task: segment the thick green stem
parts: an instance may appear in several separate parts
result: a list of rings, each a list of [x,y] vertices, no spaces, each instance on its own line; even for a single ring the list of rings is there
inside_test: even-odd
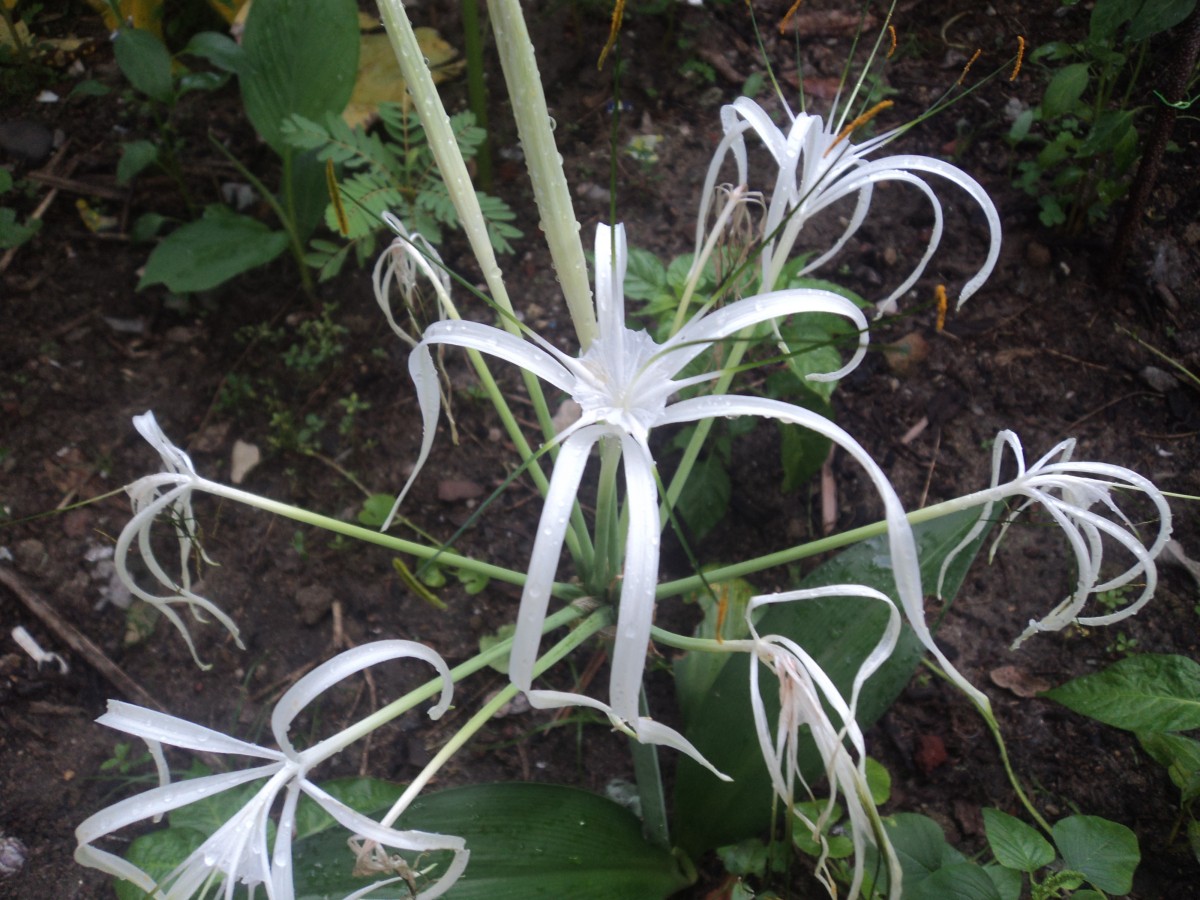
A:
[[[540,217],[540,222],[581,348],[586,351],[597,334],[597,326],[585,258],[570,193],[553,134],[553,121],[548,112],[540,75],[519,0],[489,0],[488,5],[495,37]]]
[[[463,21],[464,49],[467,65],[468,104],[474,116],[475,124],[485,132],[486,137],[474,156],[478,181],[484,191],[491,191],[493,177],[490,132],[488,126],[487,91],[484,72],[482,27],[480,21],[478,0],[461,0],[460,7]]]

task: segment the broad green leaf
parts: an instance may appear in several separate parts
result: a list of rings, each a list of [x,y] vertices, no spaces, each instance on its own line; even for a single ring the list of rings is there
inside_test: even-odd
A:
[[[1140,42],[1180,24],[1191,14],[1196,4],[1196,0],[1146,0],[1131,21],[1128,36],[1130,42]]]
[[[603,797],[572,788],[546,784],[514,783],[457,788],[419,797],[397,822],[394,827],[463,836],[472,855],[464,877],[445,895],[450,900],[525,900],[534,898],[588,900],[667,897],[693,880],[669,853],[654,847],[643,840],[640,823],[632,813]],[[366,885],[363,880],[349,877],[352,861],[346,847],[346,831],[332,826],[295,843],[297,900],[334,900]],[[382,815],[400,792],[400,787],[375,781],[369,791],[373,798],[387,800],[370,808],[341,793],[347,786],[358,792],[361,779],[346,779],[321,786],[374,819]],[[408,863],[419,870],[431,864],[443,866],[449,854],[430,854],[419,862],[409,858]]]
[[[886,831],[892,843],[902,870],[904,891],[906,897],[924,881],[940,869],[965,862],[965,856],[948,844],[940,825],[924,815],[909,813],[898,813],[884,819]],[[883,877],[880,882],[886,886],[887,878]],[[868,856],[875,856],[873,849]]]
[[[583,900],[666,897],[695,880],[672,855],[645,842],[637,817],[613,802],[585,791],[552,785],[515,783],[464,787],[419,797],[396,823],[396,827],[464,837],[472,856],[466,873],[446,896],[452,900],[523,900],[527,898],[568,898]],[[303,795],[296,811],[294,847],[296,900],[336,900],[367,885],[363,878],[352,877],[353,859],[347,845],[348,832],[311,799]],[[172,826],[138,837],[126,857],[156,878],[170,872],[262,786],[256,783],[184,807],[171,814]],[[401,794],[403,786],[374,779],[347,778],[321,784],[324,790],[350,807],[378,820]],[[449,853],[408,854],[409,865],[435,879],[451,857]],[[117,884],[119,900],[142,898],[144,894],[127,883]],[[248,895],[241,885],[234,896],[242,900]]]
[[[647,301],[653,300],[667,289],[667,271],[655,255],[641,248],[631,247],[628,249],[626,277],[624,283],[624,294],[629,299]]]
[[[696,630],[696,637],[716,639],[719,625],[721,640],[735,640],[745,638],[750,633],[744,616],[749,601],[755,590],[746,580],[736,580],[709,585],[717,600],[704,590],[699,590],[683,598],[685,602],[695,602],[704,610],[704,618]],[[684,717],[689,719],[700,711],[706,697],[721,671],[734,654],[708,653],[689,653],[678,659],[674,666],[677,694]]]
[[[357,71],[359,44],[357,8],[353,0],[255,0],[244,30],[241,62],[237,65],[245,110],[258,133],[282,156],[287,151],[280,128],[286,117],[297,113],[315,121],[324,121],[326,113],[341,113],[351,95]]]
[[[1077,712],[1112,726],[1132,731],[1164,732],[1200,729],[1200,664],[1186,657],[1166,654],[1139,654],[1130,656],[1095,674],[1083,676],[1042,694]]]
[[[184,225],[169,236],[151,253],[138,286],[138,290],[154,284],[165,284],[172,292],[181,293],[209,290],[242,273],[272,260],[286,249],[288,241],[285,233],[274,231],[259,221],[233,212],[223,206],[215,205],[207,208],[200,220]]]
[[[994,856],[1002,866],[1024,872],[1031,873],[1051,863],[1055,857],[1054,848],[1035,828],[1008,814],[994,808],[984,808],[982,812],[988,841]]]
[[[1064,67],[1057,72],[1046,89],[1042,103],[1043,118],[1047,120],[1054,119],[1071,111],[1082,96],[1087,87],[1089,78],[1088,63],[1076,63]]]
[[[236,74],[240,69],[244,56],[242,48],[232,38],[217,32],[201,32],[192,37],[182,52],[184,54],[197,56],[206,60],[218,69]]]
[[[1200,821],[1194,819],[1190,819],[1187,825],[1186,832],[1189,845],[1197,861],[1200,862]]]
[[[685,715],[685,735],[710,762],[735,780],[725,784],[690,759],[679,758],[675,794],[675,836],[678,844],[692,854],[768,832],[772,813],[772,791],[759,748],[750,707],[749,661],[741,659],[725,665],[701,703],[688,705],[695,712]],[[757,624],[759,634],[783,634],[801,643],[840,689],[847,696],[859,664],[875,646],[888,616],[881,603],[860,598],[830,598],[821,600],[769,606]],[[887,541],[884,537],[858,543],[810,573],[795,588],[847,583],[866,584],[892,595],[894,588]],[[906,625],[894,655],[867,683],[859,700],[858,719],[865,729],[887,709],[909,681],[922,654],[922,646]],[[970,510],[915,527],[923,584],[934,586],[943,559],[977,522],[978,510]],[[946,578],[946,597],[953,598],[982,541],[983,536],[956,559]],[[759,680],[772,731],[778,708],[777,684],[768,677]],[[817,752],[811,747],[802,755],[802,765],[809,779],[815,782],[821,773]]]
[[[1166,769],[1174,785],[1181,791],[1183,803],[1188,803],[1200,795],[1200,741],[1180,735],[1156,733],[1139,733],[1137,737],[1145,752]]]
[[[994,884],[1002,900],[1020,900],[1023,887],[1023,877],[1021,872],[998,865],[989,864],[982,867]]]
[[[1059,821],[1051,827],[1054,839],[1067,869],[1082,872],[1093,886],[1111,894],[1124,895],[1132,889],[1133,875],[1140,861],[1140,853],[1136,835],[1126,826],[1100,817],[1077,815]]]
[[[113,43],[114,55],[119,67],[134,88],[161,103],[170,104],[174,98],[171,74],[172,64],[169,52],[161,41],[148,31],[130,28],[121,28],[117,33]]]
[[[121,145],[121,157],[118,163],[117,172],[117,183],[125,186],[138,174],[158,159],[158,148],[153,142],[146,140],[139,140],[125,143]]]
[[[931,874],[914,887],[910,887],[906,881],[904,887],[905,900],[984,900],[1002,900],[1002,896],[994,881],[982,867],[972,862],[965,861],[940,868]]]
[[[208,832],[190,828],[173,826],[146,834],[134,840],[125,855],[127,860],[140,868],[153,878],[160,878],[168,874],[202,844],[208,836]],[[130,882],[119,879],[114,881],[113,886],[118,900],[146,900],[147,894]]]
[[[710,453],[705,459],[695,464],[677,501],[676,510],[697,538],[701,538],[714,528],[725,515],[730,501],[731,487],[729,477],[718,454]]]
[[[1153,6],[1165,0],[1097,0],[1092,12],[1088,40],[1098,44],[1106,44],[1114,38],[1118,29],[1132,18],[1140,6],[1147,5]]]

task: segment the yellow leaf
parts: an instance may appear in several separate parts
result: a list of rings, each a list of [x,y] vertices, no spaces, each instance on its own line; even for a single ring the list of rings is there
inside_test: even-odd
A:
[[[162,39],[163,0],[119,0],[118,4],[120,19],[115,16],[107,0],[87,0],[88,5],[102,15],[106,28],[113,31],[125,24],[130,24],[136,29],[149,31],[157,37]]]
[[[359,126],[368,127],[377,118],[379,105],[386,102],[408,104],[406,86],[386,33],[365,33],[361,38],[358,74],[351,98],[343,114],[344,121],[351,127]],[[459,51],[440,36],[436,30],[422,27],[415,29],[415,34],[432,71],[434,82],[440,82],[459,75],[465,66],[465,61],[456,59]],[[368,18],[369,27],[376,27],[377,23]]]
[[[247,0],[208,0],[209,6],[213,9],[225,20],[227,24],[233,24],[243,6],[247,5]]]

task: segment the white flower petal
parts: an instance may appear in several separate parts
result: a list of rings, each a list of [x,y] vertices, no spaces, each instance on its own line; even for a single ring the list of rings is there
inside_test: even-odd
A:
[[[299,754],[291,744],[288,732],[295,717],[317,697],[331,687],[357,672],[383,662],[404,658],[416,658],[431,664],[443,680],[439,702],[429,712],[430,718],[437,719],[448,709],[453,695],[453,681],[447,665],[441,656],[430,648],[416,642],[405,640],[384,640],[362,645],[343,652],[312,670],[300,679],[280,697],[272,712],[271,727],[277,744],[288,756],[304,758],[309,767],[324,758],[331,748],[334,753],[342,747],[324,741]]]
[[[608,430],[604,425],[588,425],[574,432],[561,445],[552,474],[527,571],[527,579],[523,589],[509,664],[510,678],[517,687],[528,693],[532,684],[533,670],[541,640],[541,629],[547,610],[570,515],[588,457],[593,446]]]
[[[240,740],[184,719],[118,700],[109,700],[106,713],[96,719],[97,723],[144,739],[180,748],[205,752],[244,755],[279,761],[284,759],[283,753]]]
[[[625,542],[625,560],[610,678],[610,700],[615,713],[628,722],[638,719],[638,706],[652,624],[658,575],[660,532],[657,492],[649,449],[626,434],[622,439],[622,451],[626,485],[626,511],[629,524]]]

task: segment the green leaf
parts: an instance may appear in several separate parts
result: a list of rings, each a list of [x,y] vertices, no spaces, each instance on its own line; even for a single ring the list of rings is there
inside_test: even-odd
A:
[[[1022,894],[1023,884],[1022,874],[1018,871],[993,864],[989,864],[982,867],[994,884],[1002,900],[1020,900]]]
[[[20,246],[34,236],[41,226],[43,219],[34,219],[27,225],[23,225],[18,222],[16,210],[2,206],[0,210],[0,249],[7,249]]]
[[[1188,822],[1186,832],[1189,845],[1197,861],[1200,862],[1200,821],[1191,818]]]
[[[1137,737],[1145,752],[1166,769],[1174,785],[1181,791],[1183,804],[1189,803],[1200,795],[1200,741],[1180,735],[1155,733],[1139,733]]]
[[[1054,119],[1071,111],[1082,96],[1087,87],[1089,78],[1089,67],[1087,63],[1076,63],[1064,67],[1057,72],[1046,89],[1041,106],[1044,119]]]
[[[146,140],[140,140],[121,144],[121,157],[118,163],[117,172],[117,184],[125,185],[146,168],[158,159],[158,148],[153,142]]]
[[[359,523],[366,527],[375,528],[381,527],[390,513],[396,499],[392,494],[373,494],[366,500],[357,516]]]
[[[731,482],[719,455],[711,452],[705,459],[695,464],[676,503],[676,511],[698,539],[709,533],[721,520],[727,511],[731,495]]]
[[[147,31],[130,28],[120,28],[113,41],[114,55],[119,67],[135,89],[164,104],[173,103],[174,95],[171,74],[171,60],[169,52],[160,40]]]
[[[1052,828],[1053,837],[1067,869],[1082,872],[1093,886],[1111,894],[1124,895],[1132,889],[1133,875],[1141,858],[1136,835],[1126,826],[1100,817],[1079,815],[1069,817],[1054,824]]]
[[[139,837],[133,841],[125,855],[127,860],[140,868],[153,878],[163,878],[200,846],[208,836],[207,832],[183,827],[169,827]],[[144,900],[149,895],[129,881],[115,879],[113,886],[118,900]]]
[[[318,122],[324,120],[326,113],[340,114],[351,96],[357,70],[360,38],[355,0],[256,0],[246,22],[242,45],[243,55],[238,67],[245,110],[256,130],[282,157],[287,149],[280,129],[285,118],[296,113]]]
[[[910,813],[898,813],[884,819],[885,829],[892,843],[902,870],[904,893],[906,898],[934,873],[942,869],[965,862],[965,857],[947,843],[941,827],[933,820],[923,815]],[[881,881],[885,887],[888,878],[883,877]],[[874,864],[868,859],[868,871]],[[873,851],[867,855],[871,857],[877,855]]]
[[[905,900],[946,900],[950,898],[957,900],[1002,900],[999,889],[985,870],[979,865],[972,862],[962,862],[938,869],[911,889],[906,882],[904,893]]]
[[[472,855],[466,873],[448,894],[449,900],[525,900],[529,898],[570,898],[574,900],[610,900],[617,897],[653,899],[668,896],[693,880],[668,852],[655,848],[642,838],[640,822],[629,811],[602,797],[572,788],[544,784],[512,783],[463,787],[421,796],[400,818],[394,827],[463,836]],[[346,832],[339,827],[331,827],[295,843],[297,900],[336,899],[365,886],[363,879],[350,877],[351,859],[346,847]],[[366,779],[350,779],[321,785],[332,794],[373,818],[382,814],[400,793],[400,787],[373,781],[372,795],[388,801],[365,809],[354,797],[346,798],[341,791]],[[414,869],[442,863],[449,854],[430,854],[419,863],[409,860]]]
[[[1028,873],[1050,864],[1055,858],[1054,848],[1037,830],[1020,820],[997,809],[984,808],[982,812],[989,844],[996,859],[1002,866]]]
[[[719,625],[721,640],[738,640],[748,636],[749,630],[745,617],[748,602],[754,593],[753,586],[741,578],[709,585],[716,600],[705,590],[701,589],[684,596],[684,602],[695,602],[704,610],[704,617],[696,630],[697,638],[716,639]],[[731,661],[733,654],[717,653],[688,653],[679,658],[674,665],[677,694],[685,720],[700,714],[704,701],[724,666]]]
[[[890,800],[892,781],[890,773],[884,765],[871,757],[866,758],[866,776],[868,788],[873,801],[878,807]]]
[[[624,285],[625,296],[630,299],[649,301],[654,299],[667,288],[667,273],[665,268],[655,255],[641,248],[629,247],[627,257],[627,270]]]
[[[748,664],[726,665],[701,703],[685,718],[685,736],[719,769],[735,779],[730,783],[719,782],[711,773],[685,757],[678,761],[675,796],[675,834],[677,843],[691,854],[767,832],[771,822],[772,790],[761,755],[751,713]],[[782,634],[802,644],[846,697],[859,664],[874,647],[889,616],[879,601],[850,597],[771,605],[756,624],[760,634]],[[795,588],[851,583],[868,585],[892,596],[895,591],[886,536],[861,542],[809,573]],[[920,643],[906,624],[894,655],[865,684],[858,708],[858,720],[865,729],[887,709],[909,681],[923,652]],[[924,585],[935,585],[943,558],[960,543],[978,519],[978,510],[969,510],[914,527]],[[946,578],[945,597],[953,598],[983,539],[983,535],[956,558]],[[777,686],[772,679],[762,679],[760,686],[773,731],[778,708]],[[802,752],[802,768],[812,782],[822,774],[815,747]]]
[[[183,54],[196,56],[206,60],[215,67],[224,71],[236,74],[240,70],[244,57],[242,47],[226,35],[215,32],[201,32],[192,37],[182,52]]]
[[[1137,11],[1139,6],[1146,5],[1154,6],[1163,0],[1110,0],[1097,0],[1091,16],[1088,40],[1095,43],[1104,44],[1112,41],[1121,25],[1129,21]]]
[[[177,293],[209,290],[240,274],[274,259],[286,249],[288,242],[286,233],[274,231],[259,221],[233,212],[221,205],[207,207],[201,220],[182,226],[165,239],[151,254],[137,289],[160,283]]]
[[[1128,39],[1132,42],[1140,42],[1165,31],[1183,22],[1192,13],[1197,0],[1148,0],[1143,3],[1130,24]]]
[[[1076,679],[1043,694],[1068,708],[1112,726],[1132,731],[1168,732],[1200,728],[1200,664],[1184,656],[1161,654],[1140,654],[1127,657],[1103,671]]]

